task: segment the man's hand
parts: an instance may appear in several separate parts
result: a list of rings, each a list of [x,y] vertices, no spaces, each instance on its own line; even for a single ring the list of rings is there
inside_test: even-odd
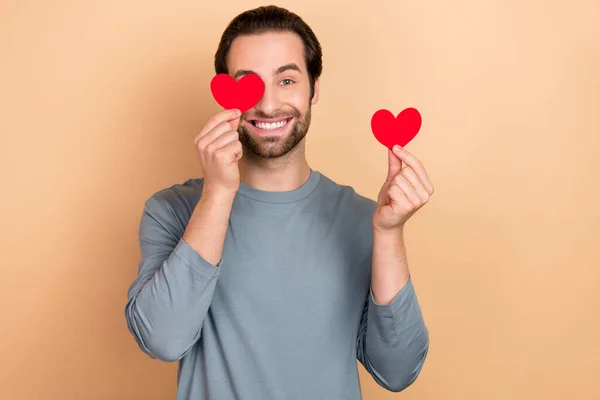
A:
[[[378,204],[373,217],[373,228],[378,231],[387,232],[401,230],[408,219],[428,201],[434,190],[422,163],[405,149],[399,146],[394,146],[395,151],[388,150],[388,175],[379,193],[377,202]],[[402,161],[407,165],[403,166]]]
[[[240,183],[240,174],[238,166],[238,162],[242,156],[242,147],[237,129],[240,123],[241,111],[236,109],[221,111],[212,116],[206,123],[199,134],[194,139],[194,143],[201,166],[204,172],[205,187],[224,189],[228,191],[236,192]]]

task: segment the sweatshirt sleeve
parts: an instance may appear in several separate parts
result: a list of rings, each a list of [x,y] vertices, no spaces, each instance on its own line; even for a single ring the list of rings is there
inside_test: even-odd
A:
[[[399,291],[390,304],[383,305],[375,303],[371,287],[365,303],[357,340],[357,358],[378,384],[389,391],[400,392],[412,384],[417,378],[422,368],[428,352],[429,344],[429,337],[415,292],[411,278],[405,286]]]
[[[204,319],[212,300],[222,261],[216,266],[210,263],[197,253],[182,237],[184,228],[181,223],[175,219],[175,215],[167,202],[156,194],[146,201],[139,227],[139,243],[141,254],[137,276],[128,291],[125,309],[125,316],[128,328],[143,352],[153,358],[169,362],[178,361],[199,340]]]

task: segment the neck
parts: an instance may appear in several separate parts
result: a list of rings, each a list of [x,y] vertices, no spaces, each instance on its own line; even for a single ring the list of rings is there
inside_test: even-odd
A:
[[[239,160],[240,178],[241,182],[249,186],[259,190],[275,192],[281,192],[294,190],[300,187],[309,179],[311,171],[306,159],[303,140],[298,146],[284,156],[278,158],[268,159],[261,158],[249,153],[248,149],[244,148],[244,156]]]

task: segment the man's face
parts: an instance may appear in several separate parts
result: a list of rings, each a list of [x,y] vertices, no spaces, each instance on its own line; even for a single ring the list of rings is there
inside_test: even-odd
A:
[[[276,158],[285,155],[303,140],[309,128],[311,117],[311,105],[318,101],[318,83],[315,88],[315,93],[311,101],[310,96],[310,83],[305,61],[303,44],[300,37],[290,32],[276,33],[271,32],[260,35],[239,36],[232,43],[227,60],[229,72],[237,80],[249,73],[254,73],[261,77],[265,85],[264,96],[258,104],[242,116],[238,130],[241,143],[259,158]]]

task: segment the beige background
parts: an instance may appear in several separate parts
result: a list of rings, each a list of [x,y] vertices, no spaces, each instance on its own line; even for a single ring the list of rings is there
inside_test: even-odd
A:
[[[386,172],[386,150],[371,136],[370,117],[379,108],[417,107],[423,115],[423,131],[406,147],[424,162],[437,191],[433,198],[409,223],[407,241],[412,272],[431,336],[430,353],[419,380],[402,394],[386,392],[360,367],[364,399],[600,399],[599,247],[600,231],[600,4],[597,0],[561,1],[374,1],[363,2],[304,0],[277,3],[299,13],[313,27],[325,50],[320,103],[315,107],[307,144],[309,164],[340,183],[352,185],[361,193],[375,199]],[[1,160],[0,399],[174,399],[176,364],[151,360],[141,352],[128,332],[123,313],[128,286],[135,277],[138,259],[137,230],[143,203],[154,191],[201,175],[191,142],[209,115],[219,109],[208,91],[214,53],[221,32],[235,14],[263,3],[237,0],[207,4],[202,1],[38,1],[4,0],[0,3],[0,104]]]

